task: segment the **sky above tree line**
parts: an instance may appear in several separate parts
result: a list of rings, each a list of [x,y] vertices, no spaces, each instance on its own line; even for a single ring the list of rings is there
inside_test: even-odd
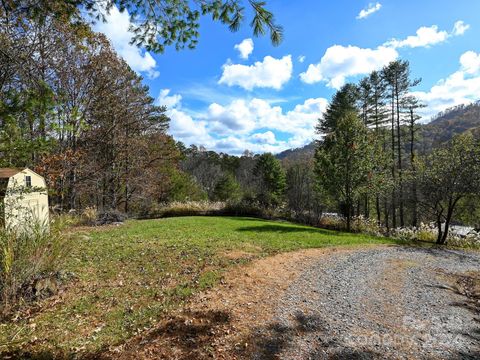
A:
[[[383,0],[376,2],[357,0],[300,0],[296,1],[270,0],[267,7],[275,14],[277,22],[284,27],[284,41],[277,48],[272,45],[268,37],[254,38],[247,20],[239,32],[232,33],[224,26],[204,18],[201,23],[199,46],[194,50],[177,51],[169,47],[164,54],[149,53],[130,44],[129,16],[114,8],[107,17],[107,23],[94,24],[94,30],[105,33],[116,50],[136,72],[144,77],[144,81],[158,104],[167,106],[171,120],[169,132],[179,141],[230,154],[240,154],[247,149],[254,152],[277,152],[306,145],[315,138],[314,127],[335,91],[346,82],[353,82],[396,59],[404,59],[410,61],[413,78],[422,78],[422,82],[414,90],[414,94],[426,104],[422,121],[427,122],[437,113],[450,107],[480,99],[480,0]]]

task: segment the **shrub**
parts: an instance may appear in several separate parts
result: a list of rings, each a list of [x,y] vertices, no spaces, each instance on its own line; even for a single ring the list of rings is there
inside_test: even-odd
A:
[[[352,218],[350,231],[359,233],[363,233],[374,236],[382,236],[382,228],[378,224],[376,220],[371,218],[367,218],[363,216],[358,216]],[[324,228],[341,231],[346,231],[347,229],[346,219],[340,215],[334,214],[324,214],[320,219],[318,226]]]
[[[449,235],[447,240],[447,244],[450,245],[458,247],[471,248],[476,249],[480,249],[480,232],[474,231],[469,232],[466,236],[462,236],[451,233]]]
[[[207,215],[226,216],[247,216],[269,218],[269,219],[283,217],[281,212],[279,210],[262,208],[257,202],[253,201],[242,200],[237,202],[233,201],[222,202],[220,201],[193,201],[175,202],[160,204],[142,213],[139,217],[146,218],[158,218],[165,217],[188,216],[203,216]]]
[[[332,214],[326,213],[321,216],[318,226],[320,227],[332,230],[344,230],[346,227],[345,219],[341,216],[336,214]]]
[[[435,224],[425,224],[421,223],[419,228],[416,229],[415,236],[415,240],[429,242],[435,242],[437,238],[437,230],[434,225]]]
[[[226,204],[224,211],[224,215],[239,216],[247,216],[264,218],[271,219],[278,217],[280,217],[279,212],[272,208],[265,208],[256,201],[251,199],[245,199],[238,202],[231,202]]]
[[[403,241],[412,241],[416,239],[416,234],[415,229],[411,228],[405,228],[400,228],[392,229],[389,235],[393,238]]]
[[[437,234],[435,224],[432,223],[430,224],[421,223],[419,227],[416,228],[412,227],[406,227],[402,228],[392,229],[389,236],[396,239],[406,241],[416,241],[435,242],[437,238]]]
[[[191,201],[179,202],[175,201],[167,204],[163,204],[159,209],[155,217],[167,217],[182,216],[205,215],[210,215],[221,214],[225,208],[226,204],[225,202],[199,201]]]
[[[27,228],[23,228],[21,231],[9,229],[0,228],[0,299],[3,306],[0,313],[6,314],[18,301],[21,296],[21,289],[33,281],[40,276],[45,277],[50,274],[54,274],[59,268],[69,248],[67,238],[62,235],[61,231],[64,227],[63,218],[55,218],[49,226],[36,222],[30,222]]]
[[[358,233],[363,233],[374,236],[382,236],[382,230],[378,223],[375,219],[365,217],[361,215],[352,219],[351,230]]]
[[[97,208],[92,206],[93,207],[88,207],[84,209],[80,216],[80,220],[82,224],[87,225],[94,225],[98,217],[98,215]]]
[[[321,213],[318,213],[314,211],[297,212],[289,211],[286,217],[293,222],[295,222],[307,225],[314,226],[320,226],[321,219],[322,217]]]
[[[126,215],[116,210],[107,210],[109,211],[105,211],[98,213],[95,223],[95,225],[104,225],[117,223],[121,223],[127,219]]]

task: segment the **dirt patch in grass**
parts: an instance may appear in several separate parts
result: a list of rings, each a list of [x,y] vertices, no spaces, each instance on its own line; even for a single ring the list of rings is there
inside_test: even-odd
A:
[[[239,250],[231,250],[233,251],[224,252],[222,255],[225,259],[230,260],[236,262],[247,261],[257,257],[257,255],[253,253]]]
[[[304,268],[320,257],[334,253],[352,251],[352,248],[330,249],[311,249],[281,254],[257,260],[247,265],[236,268],[226,274],[220,285],[209,291],[197,295],[181,310],[174,313],[167,319],[154,328],[101,355],[105,359],[202,359],[206,358],[225,359],[247,358],[253,344],[245,343],[251,330],[269,321],[277,302],[288,287],[299,275]]]

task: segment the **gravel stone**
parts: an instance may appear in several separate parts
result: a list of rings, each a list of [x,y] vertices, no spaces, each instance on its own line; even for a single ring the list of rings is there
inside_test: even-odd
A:
[[[348,252],[342,252],[321,258],[303,271],[297,280],[290,285],[283,298],[279,300],[272,322],[263,328],[257,330],[257,345],[260,350],[254,355],[255,359],[277,358],[284,359],[480,359],[480,328],[478,314],[464,306],[464,297],[452,290],[446,279],[447,275],[480,270],[480,257],[479,253],[434,248],[430,249],[411,247],[387,247]]]

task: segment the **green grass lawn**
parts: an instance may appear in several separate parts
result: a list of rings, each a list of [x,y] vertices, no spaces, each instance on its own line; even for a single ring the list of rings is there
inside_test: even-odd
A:
[[[178,308],[192,294],[215,285],[229,267],[246,262],[254,258],[297,249],[344,245],[387,244],[396,243],[391,239],[370,237],[366,235],[342,233],[284,222],[277,222],[248,218],[218,217],[180,217],[156,220],[128,221],[123,226],[76,231],[71,252],[66,260],[65,270],[75,273],[76,279],[70,282],[61,295],[44,301],[18,317],[15,321],[0,323],[0,353],[28,351],[38,354],[70,355],[74,352],[93,354],[111,345],[118,344],[153,324],[174,308]],[[230,251],[240,251],[248,253],[248,257],[237,259],[227,256]]]

